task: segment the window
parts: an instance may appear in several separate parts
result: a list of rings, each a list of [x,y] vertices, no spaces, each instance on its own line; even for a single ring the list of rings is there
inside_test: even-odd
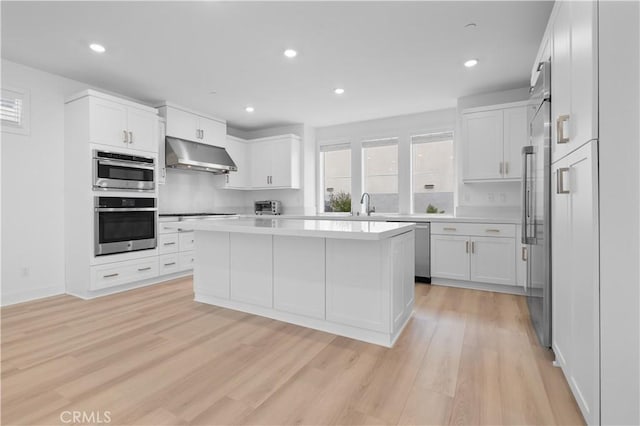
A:
[[[324,194],[324,212],[351,212],[351,148],[349,144],[320,146],[322,182],[322,190]]]
[[[370,205],[376,209],[376,212],[393,213],[399,212],[398,179],[398,142],[397,138],[363,141],[363,172],[364,180],[363,185],[364,191],[370,194]]]
[[[14,89],[3,88],[1,92],[0,101],[0,121],[2,125],[2,131],[6,131],[11,133],[28,134],[28,96],[26,91]]]
[[[454,178],[453,132],[442,132],[413,136],[411,140],[412,144],[412,176],[413,198],[413,213],[444,213],[453,214],[454,192],[455,183]]]

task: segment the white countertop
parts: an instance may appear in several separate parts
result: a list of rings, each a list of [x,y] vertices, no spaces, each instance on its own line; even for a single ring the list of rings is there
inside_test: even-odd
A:
[[[342,239],[373,240],[383,240],[413,230],[415,226],[413,223],[394,223],[378,221],[330,220],[311,220],[267,217],[263,216],[259,217],[240,217],[229,219],[206,219],[164,223],[165,227],[185,230],[208,231],[277,235]]]
[[[298,220],[303,219],[307,220],[352,221],[368,221],[381,222],[390,221],[413,222],[445,222],[468,223],[514,224],[522,223],[520,218],[508,217],[494,217],[490,218],[484,217],[473,217],[457,216],[441,214],[410,214],[405,215],[401,214],[388,214],[380,213],[369,216],[352,216],[348,214],[331,213],[308,216],[300,215],[282,215],[277,218]]]

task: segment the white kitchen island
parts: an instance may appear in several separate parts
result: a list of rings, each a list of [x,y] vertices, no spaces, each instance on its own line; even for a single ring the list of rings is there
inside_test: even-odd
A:
[[[411,316],[414,300],[414,223],[361,222],[259,218],[234,218],[177,222],[163,226],[195,231],[194,293],[196,301],[267,317],[389,347],[392,346]]]

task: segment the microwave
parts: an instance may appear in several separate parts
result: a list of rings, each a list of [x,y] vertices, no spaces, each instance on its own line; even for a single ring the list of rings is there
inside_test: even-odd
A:
[[[136,191],[151,192],[155,190],[155,159],[148,157],[103,151],[97,150],[93,150],[93,188],[97,190],[131,190]]]
[[[278,215],[282,214],[282,206],[280,201],[270,200],[264,201],[254,201],[255,213],[257,215]]]

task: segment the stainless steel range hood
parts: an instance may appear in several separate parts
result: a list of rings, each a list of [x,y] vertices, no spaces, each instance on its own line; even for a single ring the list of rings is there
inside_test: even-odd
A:
[[[203,171],[218,174],[226,174],[232,171],[237,171],[237,166],[224,148],[204,144],[177,138],[167,136],[165,140],[166,156],[166,167],[177,168],[188,170]]]

